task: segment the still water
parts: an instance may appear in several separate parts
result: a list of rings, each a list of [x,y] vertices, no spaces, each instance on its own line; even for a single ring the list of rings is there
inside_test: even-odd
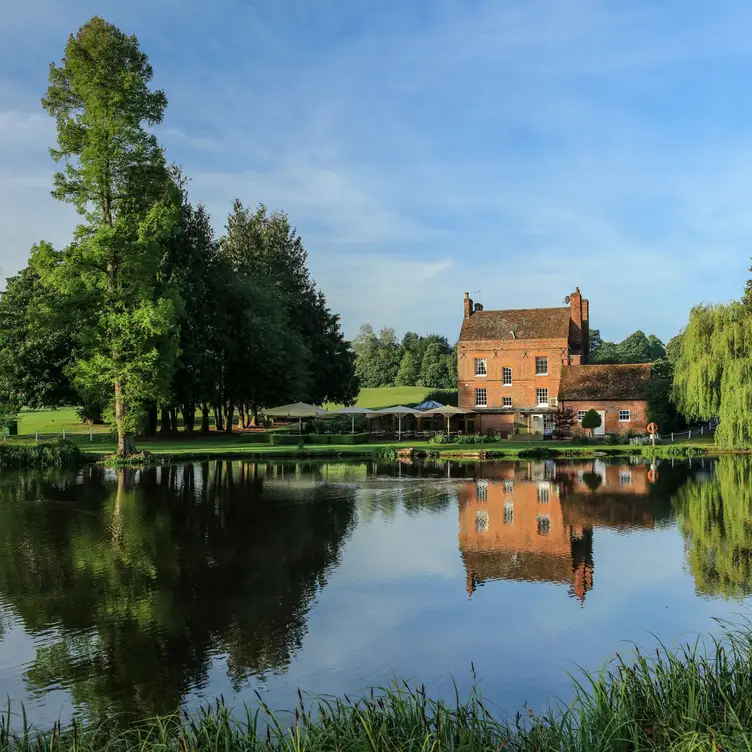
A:
[[[263,463],[217,461],[142,470],[113,471],[90,466],[79,473],[7,473],[0,475],[0,695],[24,701],[32,721],[42,725],[75,714],[114,712],[144,716],[196,706],[221,694],[234,704],[254,703],[257,690],[272,708],[291,708],[297,689],[340,695],[387,682],[394,675],[423,682],[432,694],[453,697],[453,680],[464,693],[472,682],[471,664],[489,702],[512,713],[528,702],[534,709],[571,694],[568,672],[597,668],[615,651],[635,642],[647,646],[720,629],[713,618],[733,618],[745,613],[745,599],[752,590],[752,462],[744,457],[660,463],[656,478],[643,461],[608,465],[605,461],[453,463],[380,467],[370,463]]]

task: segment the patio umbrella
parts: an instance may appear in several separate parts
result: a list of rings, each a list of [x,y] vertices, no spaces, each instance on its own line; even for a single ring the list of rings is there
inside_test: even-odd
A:
[[[452,416],[457,415],[467,415],[472,413],[473,411],[460,408],[448,405],[426,410],[420,415],[425,416],[432,416],[439,415],[446,416],[447,426],[447,432],[449,432],[450,422]]]
[[[307,418],[328,416],[330,413],[325,409],[305,403],[299,402],[268,409],[264,411],[267,416],[278,417],[295,418],[299,418],[299,432],[302,433],[302,419]]]
[[[402,405],[398,405],[396,406],[375,411],[373,412],[384,415],[398,415],[398,436],[401,436],[401,421],[403,415],[414,415],[416,416],[425,414],[419,409],[406,407]]]
[[[340,415],[352,415],[352,433],[355,434],[355,415],[361,415],[368,416],[376,413],[376,411],[366,408],[355,406],[337,409],[331,414]]]

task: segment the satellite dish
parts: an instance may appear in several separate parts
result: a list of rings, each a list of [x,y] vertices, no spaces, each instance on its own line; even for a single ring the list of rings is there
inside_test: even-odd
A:
[[[566,297],[565,295],[564,302],[565,304],[569,304],[571,300],[571,298],[568,294]]]

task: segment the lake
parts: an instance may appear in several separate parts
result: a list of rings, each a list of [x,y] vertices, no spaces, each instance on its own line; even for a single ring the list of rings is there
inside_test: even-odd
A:
[[[653,469],[640,457],[630,461],[450,462],[380,466],[373,463],[216,461],[119,472],[90,465],[79,472],[0,473],[0,695],[25,702],[30,719],[41,726],[77,714],[116,712],[129,719],[195,707],[220,695],[233,704],[255,703],[257,690],[272,709],[292,707],[297,690],[351,696],[396,676],[424,683],[431,695],[454,697],[454,682],[465,695],[475,676],[489,703],[507,712],[571,697],[570,671],[598,668],[616,652],[721,630],[715,619],[738,619],[752,590],[752,460],[728,456],[719,460],[665,461]]]

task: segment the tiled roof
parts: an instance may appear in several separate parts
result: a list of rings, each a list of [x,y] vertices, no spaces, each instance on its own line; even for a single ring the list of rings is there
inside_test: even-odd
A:
[[[567,339],[569,335],[570,308],[547,308],[472,312],[471,316],[463,321],[460,341],[466,341],[526,339],[541,339],[558,338]]]
[[[559,392],[559,401],[608,400],[636,400],[645,399],[645,389],[651,373],[651,364],[608,365],[583,365],[563,366]]]

